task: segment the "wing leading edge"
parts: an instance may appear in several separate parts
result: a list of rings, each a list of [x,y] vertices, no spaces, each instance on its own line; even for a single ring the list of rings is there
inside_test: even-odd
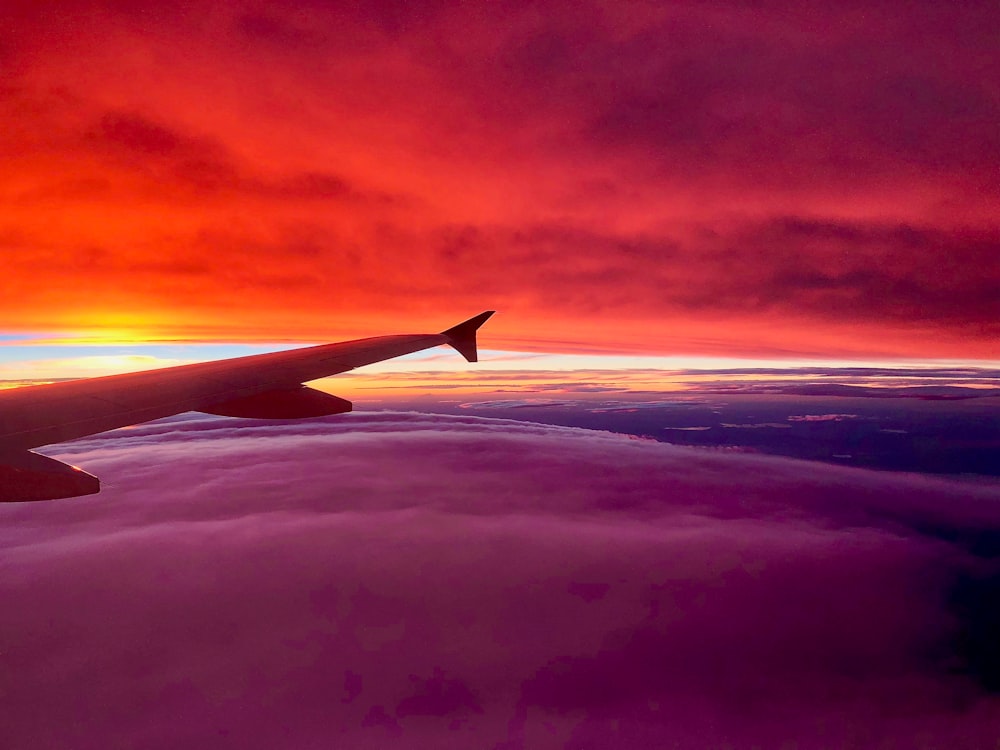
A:
[[[32,448],[61,442],[188,411],[197,411],[228,416],[264,418],[305,418],[351,411],[351,402],[305,387],[305,382],[441,345],[450,345],[471,362],[477,361],[476,331],[494,312],[489,310],[440,333],[383,336],[218,361],[0,391],[0,503],[91,494],[99,490],[98,480],[81,470],[32,452]]]

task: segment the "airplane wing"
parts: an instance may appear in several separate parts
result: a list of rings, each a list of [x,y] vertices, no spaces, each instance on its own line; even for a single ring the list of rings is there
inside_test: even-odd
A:
[[[287,419],[323,416],[351,411],[351,402],[304,386],[305,382],[447,343],[471,362],[477,361],[476,331],[494,312],[487,311],[440,333],[384,336],[147,371],[48,384],[0,391],[0,502],[55,499],[99,492],[99,480],[85,471],[29,450],[35,448],[188,411],[238,417]]]

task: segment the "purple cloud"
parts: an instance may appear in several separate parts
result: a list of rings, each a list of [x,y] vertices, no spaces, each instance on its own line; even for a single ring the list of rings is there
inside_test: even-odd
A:
[[[395,413],[360,414],[305,423],[241,423],[211,418],[177,418],[70,444],[58,454],[102,475],[107,489],[96,498],[0,507],[0,661],[0,744],[7,747],[385,747],[496,747],[781,746],[869,746],[885,741],[982,748],[1000,733],[996,658],[989,653],[990,597],[996,597],[1000,487],[905,475],[869,472],[763,456],[701,451],[603,433],[490,419]]]

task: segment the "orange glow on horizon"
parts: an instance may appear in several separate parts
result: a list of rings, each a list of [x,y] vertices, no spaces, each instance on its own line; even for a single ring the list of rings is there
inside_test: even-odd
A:
[[[18,5],[3,63],[10,76],[0,95],[0,131],[5,133],[0,184],[0,331],[59,335],[64,342],[318,342],[399,332],[435,331],[486,308],[502,312],[483,334],[493,348],[545,352],[844,358],[1000,358],[1000,225],[995,128],[1000,105],[977,85],[989,48],[978,38],[927,41],[929,64],[884,30],[906,31],[922,20],[887,8],[842,28],[837,9],[817,9],[815,18],[669,5],[647,8],[583,2],[573,16],[542,7],[530,12],[443,6],[425,16],[307,5],[297,9],[241,2],[174,15],[132,0],[106,9],[70,3],[59,13]],[[953,9],[968,14],[968,28],[987,27],[976,9]]]

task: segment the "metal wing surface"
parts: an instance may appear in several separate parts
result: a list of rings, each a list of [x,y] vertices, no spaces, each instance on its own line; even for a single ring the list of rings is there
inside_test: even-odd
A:
[[[352,405],[346,400],[303,386],[305,382],[440,345],[449,344],[470,361],[477,361],[476,330],[494,313],[487,311],[440,333],[383,336],[204,363],[0,391],[0,501],[41,500],[98,492],[99,481],[84,471],[30,451],[34,448],[189,411],[252,418],[297,418],[321,416],[349,411]]]

